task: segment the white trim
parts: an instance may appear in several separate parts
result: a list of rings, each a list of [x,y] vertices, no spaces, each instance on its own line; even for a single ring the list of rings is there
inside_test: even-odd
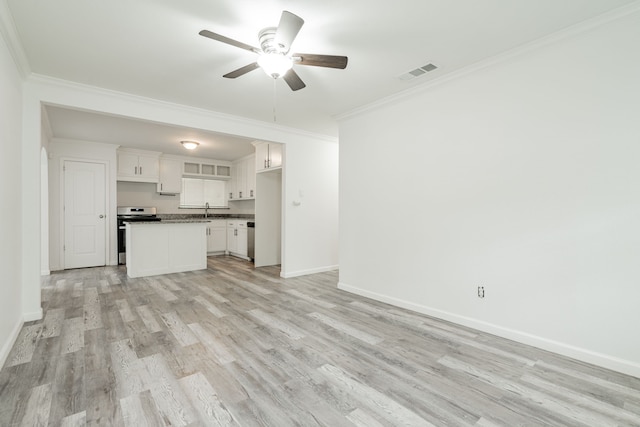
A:
[[[559,354],[629,375],[640,378],[640,364],[636,362],[622,359],[545,338],[520,331],[504,327],[472,318],[422,305],[417,304],[400,299],[362,289],[339,281],[337,287],[341,290],[399,307],[468,327]]]
[[[41,320],[43,317],[43,311],[41,307],[38,311],[34,312],[24,313],[23,316],[23,321],[26,322]]]
[[[12,348],[14,345],[18,337],[22,327],[24,323],[23,321],[17,321],[7,340],[2,347],[0,351],[0,368],[4,366]]]
[[[320,273],[338,270],[340,266],[336,265],[332,265],[330,266],[320,267],[311,269],[294,271],[292,272],[281,272],[280,277],[285,278],[289,278]]]
[[[475,73],[483,69],[506,61],[529,52],[567,39],[640,11],[640,0],[566,28],[551,34],[485,59],[454,71],[447,73],[442,76],[373,102],[333,116],[335,120],[340,121],[363,114],[370,111],[376,110],[384,106],[391,105],[401,102],[413,96],[424,92],[453,80]]]
[[[50,274],[50,270],[41,270],[41,276],[49,276]]]
[[[0,0],[0,34],[4,39],[16,66],[23,78],[27,78],[31,71],[28,61],[14,22],[12,14],[5,0]]]

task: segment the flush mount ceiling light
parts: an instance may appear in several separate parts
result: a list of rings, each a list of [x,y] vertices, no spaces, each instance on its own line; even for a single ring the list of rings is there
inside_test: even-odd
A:
[[[181,141],[181,143],[185,149],[192,150],[198,147],[199,145],[199,143],[194,141]]]

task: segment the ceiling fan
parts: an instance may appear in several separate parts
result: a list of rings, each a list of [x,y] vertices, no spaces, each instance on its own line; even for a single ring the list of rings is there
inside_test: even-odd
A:
[[[262,29],[259,33],[260,48],[255,47],[207,30],[199,31],[200,35],[237,47],[254,52],[259,55],[257,61],[225,74],[224,78],[236,78],[261,67],[266,74],[275,79],[282,77],[292,90],[296,91],[307,86],[292,68],[294,64],[342,69],[346,68],[348,60],[347,56],[340,56],[298,53],[289,53],[291,45],[304,23],[303,19],[288,11],[283,11],[278,27],[269,27]]]

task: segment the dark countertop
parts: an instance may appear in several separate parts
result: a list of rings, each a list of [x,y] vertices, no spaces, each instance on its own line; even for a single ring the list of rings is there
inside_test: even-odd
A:
[[[249,214],[220,214],[210,215],[206,218],[204,218],[204,214],[158,214],[157,217],[161,218],[162,221],[170,221],[183,220],[192,221],[190,220],[199,221],[224,220],[255,220],[255,215]]]
[[[201,223],[205,224],[210,222],[210,220],[202,218],[203,219],[192,219],[194,220],[186,219],[167,220],[157,221],[123,221],[127,224],[135,225],[140,224],[155,224],[159,225],[166,224],[182,224],[197,223]]]

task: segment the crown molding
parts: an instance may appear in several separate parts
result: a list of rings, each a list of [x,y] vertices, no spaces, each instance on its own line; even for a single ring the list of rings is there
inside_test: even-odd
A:
[[[0,0],[0,34],[4,40],[17,68],[24,80],[31,74],[31,69],[17,31],[11,12],[6,1],[7,0]]]
[[[534,50],[557,43],[563,40],[573,37],[630,15],[640,12],[640,0],[637,0],[629,4],[573,25],[548,35],[472,64],[403,91],[351,110],[333,116],[338,122],[367,112],[376,110],[384,106],[392,105],[451,81],[476,73],[480,70],[505,62],[515,57],[520,56]]]

